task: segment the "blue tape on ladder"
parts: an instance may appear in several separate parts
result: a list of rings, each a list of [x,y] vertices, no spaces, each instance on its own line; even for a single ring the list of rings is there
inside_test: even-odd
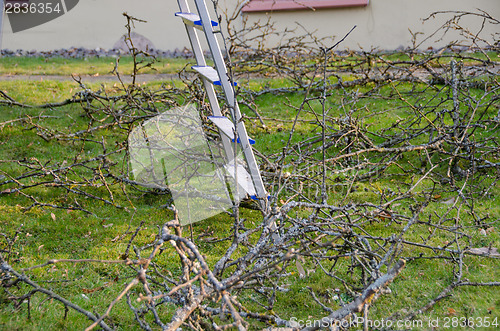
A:
[[[255,195],[253,195],[249,197],[253,200],[259,200],[259,198]],[[271,195],[268,195],[267,198],[268,202],[271,198]]]
[[[202,26],[202,21],[200,20],[195,21],[193,22],[195,25]],[[216,22],[212,20],[211,21],[213,27],[218,26],[218,22]]]
[[[250,138],[249,137],[249,141],[250,145],[254,145],[256,142],[254,139]],[[239,137],[237,139],[237,143],[241,143],[241,141]],[[234,142],[234,139],[232,139],[232,142]]]
[[[218,81],[214,81],[213,84],[217,86],[221,86],[221,82],[220,80]],[[237,86],[237,82],[233,82],[233,86]]]

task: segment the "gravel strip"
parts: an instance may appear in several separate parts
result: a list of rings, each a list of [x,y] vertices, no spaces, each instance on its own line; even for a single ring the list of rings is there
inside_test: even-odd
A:
[[[31,50],[29,51],[20,49],[15,51],[7,49],[3,49],[0,51],[2,56],[11,57],[43,57],[48,58],[52,57],[71,58],[100,57],[120,57],[129,54],[129,52],[119,49],[111,49],[107,50],[102,48],[91,49],[81,48],[69,48],[67,49],[63,49],[48,51],[43,51]],[[190,49],[185,48],[181,50],[177,49],[173,51],[167,51],[151,49],[147,53],[159,58],[189,58],[194,56]]]

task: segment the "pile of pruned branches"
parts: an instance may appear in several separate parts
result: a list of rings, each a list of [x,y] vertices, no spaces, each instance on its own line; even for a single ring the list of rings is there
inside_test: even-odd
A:
[[[296,324],[273,311],[279,297],[297,277],[307,280],[311,273],[319,273],[333,284],[339,284],[346,295],[337,300],[340,308],[335,310],[312,288],[306,288],[309,299],[324,308],[324,315],[302,329],[311,330],[327,327],[349,328],[341,323],[356,314],[367,318],[376,300],[407,264],[422,260],[445,261],[453,266],[448,285],[425,305],[398,312],[385,319],[413,319],[461,286],[499,286],[500,282],[488,279],[475,283],[464,278],[464,259],[475,255],[498,260],[500,256],[495,247],[476,247],[468,230],[498,228],[498,220],[476,209],[476,200],[490,197],[500,180],[499,101],[499,63],[482,47],[478,47],[479,36],[470,36],[468,45],[452,45],[437,52],[418,52],[418,44],[390,60],[386,53],[335,53],[335,48],[323,46],[315,51],[298,41],[287,49],[252,49],[230,30],[229,41],[234,75],[241,61],[257,75],[265,72],[286,77],[292,85],[281,88],[263,88],[258,91],[240,88],[239,99],[249,108],[248,119],[264,124],[285,121],[261,116],[255,101],[263,94],[284,95],[297,92],[302,98],[300,105],[283,102],[296,116],[281,152],[269,155],[259,154],[264,176],[272,195],[258,223],[239,217],[237,205],[233,212],[233,223],[227,252],[210,265],[196,240],[185,235],[176,218],[158,226],[156,237],[148,245],[136,246],[135,239],[144,228],[144,221],[133,233],[121,260],[51,260],[44,264],[19,270],[10,261],[16,237],[3,236],[0,281],[7,300],[20,304],[39,292],[88,317],[94,327],[110,330],[120,325],[109,319],[116,304],[125,299],[138,325],[144,330],[185,328],[198,330],[260,327],[299,328]],[[82,198],[94,199],[121,208],[111,187],[120,187],[127,201],[130,190],[151,191],[130,179],[126,161],[127,153],[126,138],[114,144],[96,138],[103,130],[116,130],[123,139],[137,123],[156,115],[166,107],[197,100],[204,115],[207,109],[197,80],[184,88],[166,87],[153,92],[136,85],[122,84],[123,94],[110,96],[84,87],[71,99],[61,103],[38,106],[51,108],[72,103],[81,105],[89,122],[85,130],[62,132],[41,124],[43,116],[19,118],[0,125],[22,125],[52,143],[77,142],[99,146],[101,153],[88,157],[81,148],[72,162],[56,163],[35,158],[0,161],[15,171],[2,170],[0,185],[1,195],[20,194],[32,202],[24,208],[43,207],[73,209],[93,213],[78,201]],[[66,262],[118,264],[133,275],[117,297],[110,300],[108,309],[99,314],[88,311],[32,279],[30,271]],[[398,181],[400,177],[410,180],[401,182],[397,190],[378,188],[378,203],[352,200],[349,195],[357,191],[359,184],[381,179]],[[57,190],[63,198],[59,204],[42,201],[29,192],[39,186]],[[442,29],[457,28],[463,15],[472,15],[490,24],[500,23],[485,12],[473,13],[455,13]],[[160,254],[173,250],[178,258],[179,274],[166,273]],[[407,114],[386,127],[373,125],[393,110]],[[445,211],[424,214],[429,205],[445,195],[452,198],[444,201]],[[313,133],[303,139],[295,139],[300,125],[310,125]],[[28,107],[3,93],[2,105]],[[144,55],[131,45],[138,72]],[[387,101],[387,109],[371,108],[370,100]],[[332,203],[331,194],[339,188],[344,196]],[[428,228],[427,236],[414,236],[414,229]],[[498,43],[490,46],[489,50],[498,52]],[[395,229],[389,235],[379,227]],[[154,189],[154,194],[169,194]],[[21,289],[20,282],[30,286]]]

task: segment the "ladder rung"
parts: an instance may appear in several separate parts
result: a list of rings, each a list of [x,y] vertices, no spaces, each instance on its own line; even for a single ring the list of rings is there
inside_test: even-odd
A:
[[[221,82],[219,76],[217,72],[214,68],[207,66],[192,66],[192,69],[196,71],[200,74],[207,79],[212,82],[212,84],[219,86],[221,86]],[[238,85],[235,81],[234,86]]]
[[[192,13],[188,13],[178,12],[174,15],[182,18],[185,24],[192,26],[201,30],[203,30],[202,23],[200,17],[196,14]],[[218,26],[218,23],[212,20],[211,22],[213,27],[214,26]]]
[[[208,116],[209,119],[228,137],[234,142],[235,137],[234,132],[234,124],[231,120],[224,116]],[[249,142],[251,145],[255,144],[255,140],[250,138],[249,137]],[[241,142],[238,136],[237,141],[237,143],[241,143]]]
[[[239,186],[241,186],[246,193],[252,197],[252,196],[256,196],[256,192],[250,175],[242,165],[238,164],[237,167],[237,178]],[[234,159],[233,161],[226,165],[225,164],[225,168],[230,175],[234,180],[235,176],[235,172]]]

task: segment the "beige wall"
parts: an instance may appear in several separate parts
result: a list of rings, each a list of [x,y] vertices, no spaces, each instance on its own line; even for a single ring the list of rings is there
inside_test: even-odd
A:
[[[80,47],[92,48],[101,47],[107,49],[112,47],[126,31],[125,26],[126,20],[122,13],[126,12],[133,16],[147,21],[147,23],[137,23],[135,31],[151,39],[157,48],[167,50],[187,46],[187,41],[182,22],[173,15],[178,9],[176,1],[172,0],[81,0],[75,8],[59,18],[34,28],[13,34],[6,18],[4,18],[2,48],[32,50],[48,50],[73,47]]]
[[[152,40],[157,48],[167,50],[189,46],[180,18],[173,17],[178,8],[175,0],[82,0],[75,8],[63,16],[35,28],[13,34],[6,19],[4,18],[2,48],[32,50],[46,50],[71,47],[102,48],[111,48],[124,32],[125,19],[121,12],[125,12],[149,22],[136,24],[136,31]],[[377,47],[381,49],[394,49],[400,46],[408,46],[412,43],[409,31],[430,33],[434,31],[443,23],[446,16],[440,16],[423,24],[422,20],[434,11],[443,10],[460,10],[473,11],[477,8],[483,9],[500,20],[500,0],[371,0],[367,8],[320,10],[314,12],[309,10],[288,12],[273,13],[272,18],[278,29],[294,27],[299,23],[309,31],[317,31],[317,36],[343,36],[354,24],[358,27],[343,46],[355,49]],[[499,26],[488,25],[483,34],[492,40],[491,35],[500,31]],[[265,20],[267,13],[248,14],[248,21]],[[467,22],[471,31],[478,31],[481,21]],[[440,44],[427,43],[423,48],[442,45],[457,37],[450,36]],[[232,6],[237,1],[225,0]],[[270,43],[275,43],[277,39],[273,39]]]
[[[500,19],[500,0],[370,0],[369,6],[365,7],[309,11],[273,13],[271,19],[276,22],[276,27],[281,30],[301,25],[308,31],[317,31],[316,36],[321,37],[336,36],[339,41],[354,25],[358,26],[343,44],[343,48],[360,49],[358,48],[369,49],[374,46],[383,49],[395,49],[401,46],[405,47],[413,45],[410,30],[414,33],[421,32],[426,36],[434,32],[453,15],[439,15],[432,19],[422,22],[432,13],[438,11],[476,11],[478,7],[497,19]],[[449,33],[441,42],[433,43],[443,35],[437,35],[428,42],[422,45],[421,48],[434,47],[440,47],[459,38],[457,34]],[[481,34],[493,41],[492,34],[497,33],[496,40],[500,39],[500,25],[493,26],[489,24]],[[464,19],[464,23],[471,31],[476,32],[481,29],[482,19]],[[266,14],[254,15],[247,15],[252,22],[261,19],[261,23],[266,20]],[[424,39],[420,35],[418,40]]]

